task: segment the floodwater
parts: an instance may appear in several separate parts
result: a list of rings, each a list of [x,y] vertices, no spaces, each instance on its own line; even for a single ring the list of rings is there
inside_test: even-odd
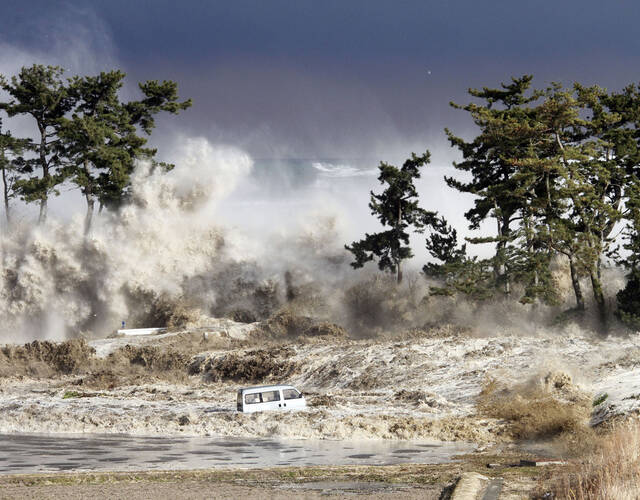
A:
[[[352,464],[371,465],[387,465],[403,463],[425,463],[432,464],[450,462],[456,454],[467,453],[474,449],[474,445],[463,443],[403,441],[339,441],[315,440],[241,439],[189,437],[148,437],[117,435],[73,435],[9,434],[0,436],[0,474],[75,471],[183,470],[226,467],[243,468],[257,468],[277,466],[346,465]]]

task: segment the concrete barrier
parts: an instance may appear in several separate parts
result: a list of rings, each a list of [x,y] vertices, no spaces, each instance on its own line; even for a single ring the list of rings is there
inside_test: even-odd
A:
[[[478,473],[472,472],[462,474],[462,475],[455,488],[451,496],[451,500],[477,500],[480,494],[485,488],[489,482],[490,479]]]
[[[166,331],[166,328],[142,328],[140,329],[121,329],[117,330],[117,334],[120,335],[129,336],[148,335],[156,333],[160,333]]]

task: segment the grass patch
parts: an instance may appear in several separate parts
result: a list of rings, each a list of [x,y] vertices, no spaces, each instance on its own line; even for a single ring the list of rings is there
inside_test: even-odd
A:
[[[558,390],[568,390],[567,383],[558,389],[557,382],[545,385],[529,383],[508,387],[494,380],[489,380],[485,385],[478,399],[477,406],[480,413],[486,416],[507,421],[509,434],[516,440],[561,439],[565,442],[566,448],[574,453],[580,453],[583,445],[591,440],[594,433],[588,425],[588,418],[591,408],[587,401],[576,398],[572,400],[564,399]]]
[[[105,393],[91,393],[69,390],[63,394],[62,399],[84,398],[97,397],[101,397],[108,395]]]
[[[595,399],[593,403],[593,407],[595,407],[601,404],[608,399],[608,394],[606,393],[604,393],[596,399]]]
[[[610,432],[602,435],[592,442],[593,446],[592,451],[581,458],[570,471],[555,475],[541,483],[536,498],[565,498],[579,500],[630,500],[640,498],[640,422],[632,421],[621,424]]]
[[[114,483],[198,481],[230,483],[258,484],[286,482],[294,481],[299,482],[324,480],[337,481],[356,481],[415,484],[435,483],[449,481],[457,474],[458,464],[440,464],[434,465],[406,464],[404,465],[378,466],[328,466],[306,467],[281,467],[265,469],[166,471],[133,472],[67,473],[0,475],[0,491],[4,485],[40,486],[45,485],[78,485]]]
[[[546,472],[538,468],[525,468],[530,470],[522,471],[520,467],[509,467],[497,469],[486,469],[486,463],[502,463],[507,464],[516,462],[523,454],[506,452],[494,456],[473,454],[460,456],[458,462],[442,464],[406,464],[382,466],[349,465],[343,466],[280,467],[258,469],[220,469],[177,471],[52,473],[0,475],[0,491],[6,486],[20,486],[27,487],[121,484],[137,484],[196,482],[209,483],[213,489],[216,484],[229,484],[258,487],[263,494],[264,487],[320,481],[337,482],[362,482],[396,484],[400,483],[420,487],[444,488],[455,480],[464,472],[478,472],[489,477],[503,477],[509,483],[518,482],[518,498],[528,498],[540,475]],[[26,497],[30,490],[25,490]]]

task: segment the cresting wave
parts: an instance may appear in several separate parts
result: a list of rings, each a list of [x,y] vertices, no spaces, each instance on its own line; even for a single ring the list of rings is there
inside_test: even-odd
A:
[[[83,237],[81,213],[68,222],[52,219],[39,228],[21,224],[0,238],[0,315],[4,318],[0,330],[0,342],[21,342],[33,339],[61,340],[81,336],[89,338],[109,335],[125,321],[128,327],[188,325],[207,324],[207,318],[225,316],[250,321],[267,318],[285,303],[296,302],[296,306],[316,314],[342,314],[332,295],[334,290],[350,286],[353,281],[340,223],[332,216],[311,211],[299,223],[292,219],[286,230],[269,228],[257,235],[236,226],[227,226],[218,214],[218,207],[241,182],[249,182],[254,161],[245,153],[232,147],[213,146],[204,139],[183,138],[168,159],[177,165],[168,174],[152,169],[148,163],[140,162],[133,176],[130,201],[116,212],[98,214],[89,237]]]
[[[152,316],[162,300],[193,302],[192,306],[207,308],[216,302],[216,292],[209,283],[217,266],[231,255],[240,261],[243,257],[231,234],[225,234],[215,220],[215,205],[233,190],[238,181],[250,172],[253,162],[247,154],[232,148],[212,147],[205,139],[183,139],[181,148],[173,153],[180,166],[165,174],[151,169],[149,164],[141,162],[132,178],[132,200],[116,213],[100,214],[89,238],[83,239],[80,216],[67,223],[53,220],[41,227],[17,227],[1,238],[2,259],[0,265],[0,315],[4,318],[0,327],[0,341],[18,342],[32,338],[60,339],[81,334],[108,334],[124,320],[133,325],[149,320],[163,321]]]
[[[177,167],[166,174],[141,161],[133,175],[130,201],[116,212],[98,214],[90,235],[84,238],[81,213],[69,221],[51,220],[42,226],[18,225],[0,239],[0,342],[18,343],[33,339],[95,338],[109,335],[125,321],[128,327],[205,326],[211,317],[226,317],[245,322],[264,320],[285,307],[303,315],[311,316],[342,325],[353,337],[362,338],[447,323],[470,325],[478,332],[491,333],[502,328],[516,327],[526,333],[548,330],[549,320],[562,310],[520,304],[510,300],[479,304],[459,299],[431,297],[425,276],[407,269],[404,286],[397,288],[390,277],[376,272],[374,263],[357,272],[348,265],[352,257],[344,248],[350,211],[332,216],[325,205],[301,214],[289,213],[284,225],[257,230],[229,224],[218,214],[220,206],[242,184],[244,198],[261,187],[246,188],[252,181],[253,160],[245,153],[232,147],[213,146],[205,139],[181,138],[168,159]],[[556,273],[561,295],[570,296],[568,270],[559,266]],[[315,168],[332,175],[352,172],[348,166],[313,164]],[[255,211],[269,211],[263,204],[254,206]],[[623,279],[617,274],[608,281]]]
[[[336,164],[325,162],[312,162],[312,167],[317,170],[323,175],[327,177],[351,177],[370,176],[374,176],[378,173],[377,169],[365,168],[360,168],[349,165],[341,164]]]

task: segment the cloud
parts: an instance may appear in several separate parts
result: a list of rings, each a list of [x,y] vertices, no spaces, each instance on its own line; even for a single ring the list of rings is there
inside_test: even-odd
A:
[[[23,67],[37,64],[62,66],[66,71],[65,75],[84,74],[92,74],[117,67],[117,62],[115,46],[108,28],[102,20],[90,9],[79,9],[66,5],[61,8],[57,15],[41,15],[29,20],[26,24],[13,27],[20,30],[20,36],[9,28],[5,30],[4,37],[0,34],[0,74],[9,79]],[[17,136],[35,136],[35,127],[30,117],[16,116],[9,121],[5,119],[3,126]],[[0,90],[0,100],[5,100],[8,96]]]
[[[58,65],[64,68],[70,73],[94,73],[116,66],[117,62],[115,45],[110,31],[106,24],[90,9],[74,7],[67,5],[61,7],[55,16],[47,12],[13,28],[20,30],[19,34],[7,28],[4,37],[0,36],[0,73],[7,75],[15,74],[23,66],[34,64]]]

